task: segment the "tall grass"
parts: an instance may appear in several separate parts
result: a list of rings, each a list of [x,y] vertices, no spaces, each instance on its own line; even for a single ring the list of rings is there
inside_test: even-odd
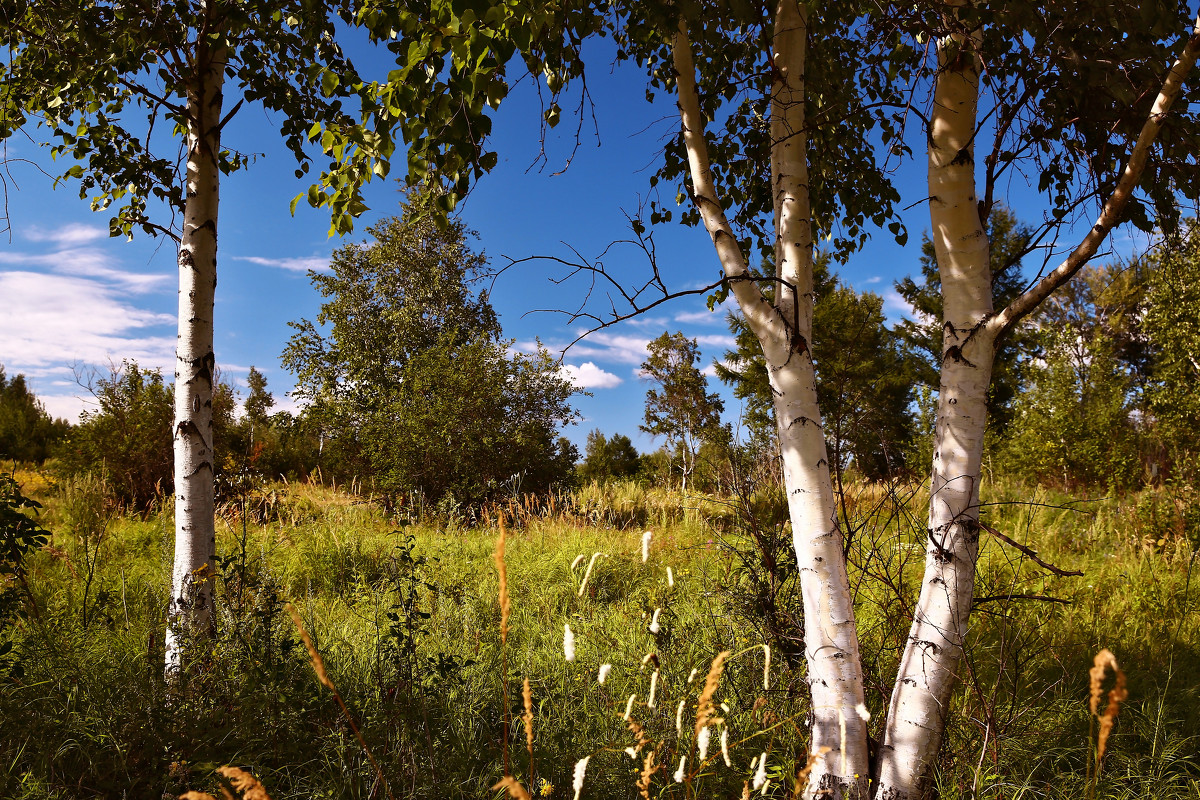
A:
[[[162,683],[162,633],[172,527],[168,516],[110,520],[97,550],[69,533],[69,508],[47,490],[46,522],[55,541],[30,564],[30,582],[41,614],[5,630],[26,675],[0,681],[0,796],[18,798],[160,797],[192,789],[219,792],[212,769],[227,764],[252,772],[275,799],[384,796],[383,779],[397,798],[519,797],[504,775],[535,797],[575,797],[575,766],[586,757],[582,797],[739,797],[757,782],[769,797],[790,796],[810,761],[803,722],[808,709],[802,647],[788,638],[802,621],[787,558],[789,533],[781,497],[767,489],[742,498],[687,498],[635,485],[595,486],[545,499],[515,498],[468,519],[434,514],[398,519],[354,496],[316,485],[272,486],[267,511],[244,515],[232,504],[218,534],[222,575],[219,637],[194,647],[182,687]],[[943,797],[1118,797],[1200,798],[1200,639],[1194,571],[1199,535],[1190,496],[1155,493],[1083,503],[1021,485],[992,483],[984,492],[986,523],[1078,578],[1050,574],[996,536],[981,539],[977,613],[936,781]],[[872,735],[877,736],[921,574],[925,495],[920,485],[850,486],[843,511],[865,656]],[[1107,740],[1099,779],[1090,774],[1088,666],[1103,647],[1120,659],[1129,694]],[[361,745],[337,702],[313,673],[311,657],[282,606],[289,599],[362,736]],[[496,548],[501,512],[507,520],[503,558],[508,619],[505,626]],[[575,634],[575,660],[563,658],[563,625]],[[760,553],[782,541],[772,578]],[[780,617],[775,629],[762,623],[768,601]],[[764,682],[764,643],[777,653]],[[93,563],[92,588],[85,590],[84,563]],[[654,533],[643,564],[644,530]]]

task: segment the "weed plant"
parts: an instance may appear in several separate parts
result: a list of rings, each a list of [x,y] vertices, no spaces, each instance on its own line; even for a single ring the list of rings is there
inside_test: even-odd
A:
[[[583,798],[635,798],[644,772],[651,797],[738,797],[761,776],[769,797],[790,797],[808,757],[802,625],[782,493],[745,483],[729,497],[687,497],[635,484],[594,485],[542,498],[519,497],[473,512],[406,505],[390,513],[354,495],[313,484],[235,486],[226,496],[219,534],[220,570],[217,636],[189,644],[187,669],[171,685],[164,680],[162,642],[173,530],[168,507],[147,517],[113,517],[95,500],[102,487],[81,483],[42,490],[49,541],[23,560],[25,586],[5,585],[35,613],[12,614],[2,632],[8,648],[0,683],[0,798],[158,798],[196,788],[218,793],[214,769],[227,764],[253,772],[275,799],[385,797],[379,771],[395,798],[498,798],[504,768],[536,797],[573,798],[577,764],[586,757]],[[1200,798],[1200,649],[1197,504],[1184,489],[1081,502],[1016,483],[992,482],[984,491],[984,522],[1070,576],[1051,573],[996,536],[982,533],[976,611],[966,662],[936,780],[946,798]],[[848,483],[842,509],[866,669],[872,736],[878,736],[921,574],[926,496],[921,485]],[[1104,647],[1117,655],[1129,689],[1098,774],[1088,701],[1091,658]],[[376,771],[329,691],[319,680],[283,602],[291,601],[378,766]],[[703,764],[698,753],[698,704],[716,657],[728,652],[711,695],[712,728]],[[495,552],[501,515],[509,522],[504,556],[510,609],[504,649]],[[574,636],[573,661],[565,658],[564,625]],[[653,531],[645,564],[641,552],[646,529]],[[764,644],[772,654],[764,689]],[[728,767],[718,737],[727,728]]]

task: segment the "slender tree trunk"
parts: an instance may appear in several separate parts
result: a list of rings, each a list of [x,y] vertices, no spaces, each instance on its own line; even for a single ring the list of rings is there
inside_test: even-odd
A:
[[[973,150],[980,78],[972,40],[950,35],[938,44],[939,67],[929,131],[930,213],[944,304],[943,350],[931,485],[928,540],[922,589],[893,691],[879,757],[878,800],[915,800],[929,794],[932,767],[940,747],[968,630],[978,549],[979,493],[987,395],[997,344],[1009,330],[1089,261],[1119,219],[1145,167],[1150,148],[1200,51],[1200,18],[1192,37],[1168,74],[1121,177],[1096,222],[1067,260],[997,314],[993,314],[988,242],[977,206]]]
[[[214,469],[212,403],[215,363],[213,344],[213,315],[216,278],[217,221],[219,185],[220,124],[225,57],[223,48],[213,51],[200,35],[196,44],[196,82],[188,93],[187,180],[183,227],[178,256],[180,286],[175,381],[174,469],[176,536],[171,598],[166,639],[166,658],[168,673],[182,667],[182,646],[188,635],[211,631],[215,568]]]
[[[771,160],[777,240],[777,287],[775,303],[769,302],[754,283],[743,278],[749,273],[712,182],[688,32],[683,22],[673,47],[678,81],[679,103],[695,201],[743,313],[762,345],[774,394],[783,470],[804,601],[806,656],[812,701],[812,749],[824,753],[812,772],[806,795],[836,798],[866,796],[869,767],[865,721],[859,714],[864,696],[856,626],[821,419],[817,402],[814,366],[809,346],[812,330],[812,241],[804,99],[807,18],[796,0],[782,0],[777,4],[773,48],[775,71],[771,101]]]
[[[937,412],[924,579],[890,704],[881,753],[878,798],[920,798],[940,746],[949,704],[963,655],[978,549],[978,499],[988,387],[994,354],[992,334],[983,326],[993,311],[988,240],[979,215],[975,186],[973,147],[977,111],[979,75],[971,41],[947,36],[938,45],[939,68],[930,123],[928,170],[933,239],[941,277],[944,309],[942,365]]]

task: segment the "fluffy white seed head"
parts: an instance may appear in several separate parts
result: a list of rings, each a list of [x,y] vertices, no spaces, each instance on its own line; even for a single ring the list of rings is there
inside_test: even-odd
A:
[[[726,725],[722,730],[720,738],[720,744],[723,758],[727,767],[732,767],[732,764],[729,752],[728,743],[729,729]]]
[[[657,608],[653,613],[651,622],[649,626],[649,631],[653,634],[657,635],[661,630],[659,619],[661,612],[661,608]]]
[[[569,624],[564,624],[564,639],[563,643],[565,660],[569,662],[573,662],[576,656],[575,643],[575,636],[570,628]]]
[[[676,783],[682,783],[685,776],[686,756],[683,756],[680,761],[679,767],[673,776]]]
[[[612,664],[604,663],[599,668],[597,678],[599,684],[603,685],[607,679],[612,669]]]
[[[855,710],[862,721],[869,722],[871,718],[871,715],[864,703],[860,703],[856,705]]]
[[[669,565],[666,569],[667,576],[669,587],[674,587],[675,582],[672,569]]]
[[[767,779],[766,769],[767,761],[766,752],[763,752],[761,756],[758,760],[758,768],[754,775],[752,782],[753,789],[758,790],[766,783]]]
[[[652,531],[648,530],[642,534],[641,543],[641,550],[642,562],[645,563],[648,561],[650,544],[653,536]]]
[[[656,704],[655,698],[658,680],[659,680],[659,670],[656,669],[653,673],[651,677],[649,693],[647,703],[647,707],[654,708]]]
[[[574,796],[575,800],[579,800],[583,785],[586,769],[590,756],[580,759],[574,766],[573,784]]]
[[[710,740],[711,730],[710,726],[704,726],[699,733],[697,740],[697,745],[700,761],[706,760]]]
[[[623,720],[627,722],[630,718],[633,704],[636,698],[636,694],[631,694],[628,699],[626,708],[623,715]]]

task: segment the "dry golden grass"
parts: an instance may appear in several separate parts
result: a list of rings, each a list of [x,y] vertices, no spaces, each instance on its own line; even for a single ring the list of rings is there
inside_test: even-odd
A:
[[[1099,775],[1108,740],[1120,710],[1121,705],[1128,697],[1125,675],[1112,652],[1103,648],[1095,657],[1093,666],[1090,670],[1090,710],[1093,717],[1097,719],[1099,724],[1096,759],[1096,775]],[[1113,672],[1114,684],[1107,694],[1107,703],[1102,713],[1098,709],[1104,694],[1102,686],[1107,671]]]

